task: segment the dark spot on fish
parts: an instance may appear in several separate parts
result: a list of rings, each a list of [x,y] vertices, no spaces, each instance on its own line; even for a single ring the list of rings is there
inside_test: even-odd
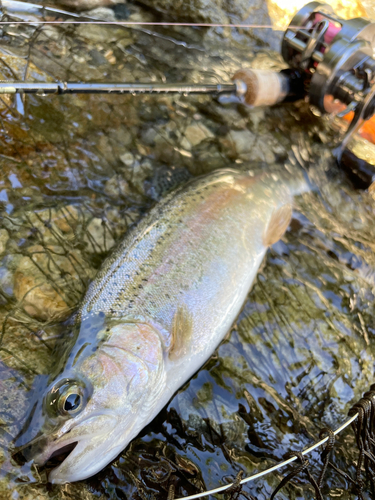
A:
[[[105,314],[102,310],[100,313],[99,311],[99,317],[102,318],[106,315]]]
[[[90,344],[91,343],[85,343],[79,350],[74,358],[72,365],[74,366],[77,361],[79,357],[83,352]]]

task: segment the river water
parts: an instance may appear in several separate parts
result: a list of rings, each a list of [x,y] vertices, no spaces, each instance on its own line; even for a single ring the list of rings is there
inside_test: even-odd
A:
[[[166,498],[170,485],[174,484],[177,498],[230,482],[242,468],[246,476],[280,462],[286,452],[304,448],[317,441],[322,427],[336,428],[347,419],[348,410],[374,382],[375,201],[368,193],[355,190],[336,166],[331,153],[336,136],[327,120],[314,115],[305,102],[252,111],[238,104],[221,103],[211,97],[175,96],[119,96],[111,95],[49,96],[35,95],[24,98],[3,96],[0,100],[0,322],[0,497],[5,500]],[[104,258],[122,236],[166,191],[194,176],[225,166],[256,171],[295,168],[305,169],[314,189],[296,200],[292,223],[284,238],[270,249],[236,324],[208,363],[178,393],[152,423],[105,469],[87,481],[61,486],[46,485],[46,473],[29,464],[20,467],[11,457],[12,441],[24,424],[32,384],[51,370],[55,340],[64,335],[64,322],[74,311]],[[281,35],[268,31],[245,34],[239,31],[180,28],[137,28],[91,25],[43,25],[35,24],[4,26],[0,46],[0,79],[30,80],[196,82],[229,81],[231,75],[242,66],[280,69],[284,64],[275,50]],[[351,475],[358,452],[350,429],[339,436],[332,460]],[[266,500],[289,468],[245,486],[245,490],[257,498]],[[313,490],[304,475],[278,493],[279,499],[313,499]],[[351,499],[350,485],[329,469],[323,491],[336,498]],[[130,3],[124,8],[110,11],[119,19],[156,20],[155,14]],[[312,453],[312,473],[317,476],[320,466],[319,455]],[[14,18],[30,19],[14,13]]]

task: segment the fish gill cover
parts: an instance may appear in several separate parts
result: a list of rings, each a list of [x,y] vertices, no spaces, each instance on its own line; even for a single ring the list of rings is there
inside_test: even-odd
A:
[[[246,476],[280,462],[287,451],[298,451],[316,441],[323,427],[336,427],[346,420],[348,410],[374,382],[375,203],[369,194],[353,190],[335,166],[330,154],[333,138],[327,122],[314,116],[305,104],[253,110],[237,105],[220,103],[210,97],[85,95],[65,96],[17,96],[0,98],[0,211],[0,317],[0,495],[2,499],[164,499],[173,485],[176,497],[197,493],[231,481],[242,469]],[[46,485],[46,473],[31,464],[20,465],[13,457],[13,440],[25,427],[32,390],[44,381],[56,360],[54,350],[68,329],[67,324],[105,256],[133,223],[167,190],[194,176],[227,166],[257,171],[275,168],[307,168],[316,189],[299,200],[288,233],[271,250],[233,330],[206,365],[178,393],[154,421],[105,469],[87,481],[60,486]],[[49,25],[31,23],[3,25],[0,43],[0,79],[47,81],[227,81],[240,66],[283,68],[280,56],[267,45],[278,46],[272,33],[218,29],[153,28],[93,25]],[[358,455],[354,434],[346,432],[338,438],[331,461],[353,476]],[[286,471],[279,471],[246,486],[243,490],[259,499],[268,499]],[[352,498],[352,483],[330,469],[322,490],[343,499]],[[277,494],[280,499],[314,498],[314,490],[304,476],[296,478]],[[129,20],[157,20],[155,13],[130,3],[123,8],[107,9],[106,15]],[[2,9],[2,20],[29,20],[31,16]],[[311,466],[321,467],[318,453],[310,456]],[[267,12],[254,9],[258,14],[261,23],[267,24]],[[64,19],[49,12],[44,20]],[[44,19],[34,13],[32,21]]]

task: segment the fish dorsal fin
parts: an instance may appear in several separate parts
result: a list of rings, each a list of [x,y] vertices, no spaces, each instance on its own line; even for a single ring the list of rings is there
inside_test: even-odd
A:
[[[272,214],[268,225],[263,235],[263,244],[267,247],[275,243],[282,237],[286,230],[289,225],[292,215],[292,207],[289,203],[281,207],[274,210]]]
[[[169,357],[172,361],[182,356],[186,353],[190,346],[189,346],[192,334],[192,318],[190,313],[185,305],[179,305],[173,319],[171,335],[171,346],[169,352]]]

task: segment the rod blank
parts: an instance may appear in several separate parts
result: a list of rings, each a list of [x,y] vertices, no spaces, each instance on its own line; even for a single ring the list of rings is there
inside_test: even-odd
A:
[[[48,94],[143,94],[175,93],[180,94],[209,94],[213,95],[230,94],[237,94],[237,83],[207,84],[187,84],[145,83],[89,83],[57,82],[47,83],[12,81],[5,82],[0,82],[0,94],[13,94],[18,93],[43,95]]]

